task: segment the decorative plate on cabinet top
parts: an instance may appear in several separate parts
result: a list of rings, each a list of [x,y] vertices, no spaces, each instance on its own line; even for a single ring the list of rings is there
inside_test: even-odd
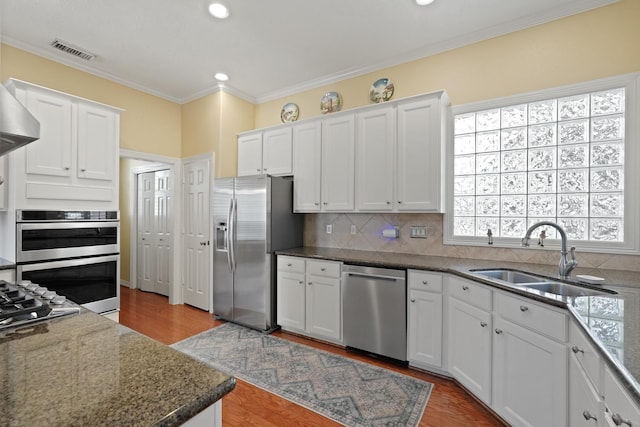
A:
[[[296,103],[287,103],[282,107],[281,114],[281,122],[286,123],[293,122],[297,120],[299,116],[299,109]]]
[[[391,99],[394,93],[394,84],[387,78],[381,78],[374,82],[371,87],[369,92],[370,100],[375,103],[385,102]]]
[[[342,106],[342,99],[339,93],[335,92],[328,92],[322,97],[321,102],[321,110],[322,114],[324,114],[341,111]]]

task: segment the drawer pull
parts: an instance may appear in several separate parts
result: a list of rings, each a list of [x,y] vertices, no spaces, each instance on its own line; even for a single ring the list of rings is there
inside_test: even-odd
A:
[[[497,334],[501,334],[504,332],[500,329],[497,329],[496,327],[495,332]]]
[[[311,286],[312,284],[312,282],[308,282],[308,285]]]
[[[481,321],[480,324],[480,326],[484,328],[485,327],[487,326],[487,323],[483,321]]]
[[[428,281],[427,280],[423,280],[422,283],[424,285],[428,285]]]
[[[525,312],[529,310],[530,309],[526,306],[521,305],[520,307],[520,311]]]
[[[588,420],[592,419],[596,421],[597,421],[597,418],[595,416],[591,415],[589,411],[588,410],[584,410],[582,414],[585,419],[585,420],[589,421]]]
[[[299,284],[303,284],[304,282],[303,281],[299,281]]]
[[[583,353],[584,355],[584,350],[580,348],[579,347],[574,345],[574,346],[571,347],[572,352],[576,354],[579,353]]]
[[[289,263],[288,262],[287,267],[292,267],[292,265],[293,264]]]
[[[323,272],[327,270],[326,269],[325,267],[321,267],[321,269],[319,269]]]
[[[413,304],[415,302],[415,298],[411,298],[410,300]]]
[[[469,290],[469,287],[465,285],[463,285],[462,288],[463,291],[465,291]]]
[[[625,419],[623,419],[619,413],[614,413],[611,418],[615,425],[619,426],[623,424],[625,424],[631,427],[633,425],[632,424],[631,420]]]

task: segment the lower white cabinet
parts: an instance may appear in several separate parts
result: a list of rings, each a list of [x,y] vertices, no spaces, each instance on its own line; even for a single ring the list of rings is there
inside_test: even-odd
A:
[[[452,376],[477,397],[487,404],[491,404],[492,342],[492,318],[489,312],[453,297],[449,297],[448,302],[448,369]]]
[[[601,415],[603,403],[586,374],[575,355],[569,355],[569,427],[592,427],[600,425],[598,421],[602,419]]]
[[[640,426],[640,409],[629,395],[608,366],[604,367],[603,391],[605,410],[603,418],[605,426]]]
[[[412,270],[409,270],[407,276],[408,293],[407,316],[407,357],[410,365],[426,369],[433,367],[440,369],[442,365],[442,338],[443,322],[442,315],[443,311],[442,296],[442,275]]]
[[[341,263],[337,262],[307,259],[294,257],[278,256],[277,287],[277,323],[285,330],[301,333],[316,338],[338,343],[342,340],[341,274]]]
[[[550,339],[530,328],[520,326],[499,316],[495,316],[493,326],[494,330],[493,339],[493,409],[513,426],[567,426],[567,351],[566,344]],[[496,307],[499,314],[502,307]]]

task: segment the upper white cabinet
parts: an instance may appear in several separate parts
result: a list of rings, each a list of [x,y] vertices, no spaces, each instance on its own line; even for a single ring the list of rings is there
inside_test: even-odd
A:
[[[267,131],[245,134],[238,137],[238,176],[254,175],[258,174],[285,175],[292,173],[292,128],[290,126],[271,129]]]
[[[448,98],[444,92],[439,92],[434,94],[410,101],[399,102],[397,108],[397,148],[396,197],[395,202],[398,211],[420,211],[443,212],[443,160],[444,152],[443,147],[446,140]]]
[[[120,109],[73,96],[17,80],[10,79],[6,85],[39,121],[41,126],[40,139],[10,154],[11,163],[10,179],[12,188],[17,188],[8,204],[16,208],[53,209],[81,208],[86,209],[118,209],[118,161]]]
[[[353,113],[327,119],[322,121],[321,176],[321,195],[323,211],[352,211],[354,207],[354,180],[355,132],[355,119]]]
[[[321,121],[311,121],[313,122],[302,123],[293,127],[293,161],[294,187],[294,197],[293,204],[295,212],[316,212],[321,210],[321,149],[322,145],[321,140]]]

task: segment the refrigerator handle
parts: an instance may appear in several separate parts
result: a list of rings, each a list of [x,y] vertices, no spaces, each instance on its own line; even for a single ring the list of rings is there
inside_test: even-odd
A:
[[[235,255],[235,243],[236,231],[237,209],[237,201],[234,197],[231,201],[229,213],[229,217],[228,244],[229,248],[228,253],[228,260],[231,273],[235,271],[236,264]]]
[[[227,261],[230,273],[233,271],[231,254],[233,247],[231,240],[232,236],[232,232],[233,228],[232,223],[233,197],[230,201],[227,216],[227,226],[225,232],[225,240],[227,252]]]

